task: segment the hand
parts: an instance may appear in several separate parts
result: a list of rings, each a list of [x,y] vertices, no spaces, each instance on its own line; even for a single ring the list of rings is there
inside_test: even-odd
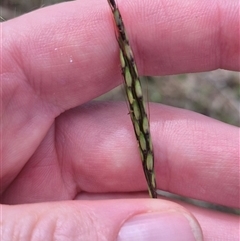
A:
[[[148,240],[202,240],[201,228],[205,240],[239,240],[239,220],[237,216],[192,206],[183,203],[179,204],[162,199],[152,200],[138,192],[146,191],[146,183],[142,170],[137,146],[125,103],[88,102],[94,98],[118,85],[121,81],[117,44],[113,31],[112,15],[107,2],[94,0],[69,2],[42,9],[4,23],[2,27],[3,38],[1,79],[2,89],[1,202],[14,205],[2,205],[3,220],[2,227],[4,240],[37,240],[133,240],[143,236]],[[239,2],[235,0],[229,2],[189,1],[174,1],[171,6],[168,1],[155,0],[154,4],[134,1],[124,3],[119,0],[119,6],[126,23],[141,75],[156,75],[203,71],[221,68],[239,71]],[[239,209],[239,129],[234,127],[192,112],[153,103],[151,107],[151,125],[155,154],[155,164],[158,188],[189,197]]]

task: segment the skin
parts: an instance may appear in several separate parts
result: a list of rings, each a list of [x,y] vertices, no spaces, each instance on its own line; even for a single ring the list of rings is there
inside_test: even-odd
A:
[[[180,214],[194,215],[202,229],[204,240],[239,240],[239,220],[237,216],[204,209],[181,203],[176,203],[165,200],[153,200],[141,198],[146,194],[138,193],[147,190],[130,118],[126,113],[126,103],[88,102],[122,83],[116,38],[114,37],[111,12],[106,1],[93,0],[71,2],[44,8],[2,24],[2,54],[3,58],[1,72],[2,98],[1,114],[2,118],[1,139],[1,208],[3,216],[2,228],[5,240],[14,240],[14,229],[19,225],[25,228],[27,241],[38,227],[43,234],[56,233],[56,225],[67,219],[69,226],[77,220],[81,229],[78,234],[82,235],[83,240],[115,240],[118,231],[125,219],[137,214],[158,211],[175,210]],[[124,2],[119,0],[118,4],[128,30],[128,34],[134,52],[140,75],[159,75],[206,71],[222,68],[236,71],[240,71],[239,26],[239,4],[238,0],[228,1],[201,1],[197,0],[185,1],[154,1],[154,5],[147,1],[130,1]],[[158,188],[181,195],[239,209],[239,128],[226,124],[192,112],[153,103],[150,107],[151,117],[151,128],[155,154],[155,167]],[[49,212],[51,215],[52,225],[49,225]]]

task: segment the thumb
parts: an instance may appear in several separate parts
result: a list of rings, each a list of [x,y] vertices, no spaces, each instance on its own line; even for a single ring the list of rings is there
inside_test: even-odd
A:
[[[183,240],[203,240],[201,229],[193,216],[182,207],[169,201],[144,199],[129,200],[120,200],[76,201],[69,201],[9,206],[5,205],[2,206],[3,216],[2,230],[3,240],[72,240],[82,240],[86,241],[99,240],[126,241],[143,240],[176,240],[174,241]]]

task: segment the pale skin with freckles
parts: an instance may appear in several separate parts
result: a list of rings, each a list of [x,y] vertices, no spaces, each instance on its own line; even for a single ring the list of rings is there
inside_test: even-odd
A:
[[[157,212],[161,216],[162,211],[167,219],[169,210],[175,210],[181,218],[187,216],[198,230],[202,229],[204,240],[239,240],[239,216],[195,207],[179,202],[179,204],[160,199],[154,201],[148,197],[135,137],[129,117],[126,113],[126,103],[87,102],[121,83],[122,77],[119,69],[118,46],[113,31],[112,14],[106,1],[87,0],[64,3],[41,9],[2,24],[2,49],[3,61],[1,73],[2,96],[1,195],[3,223],[1,224],[5,240],[13,240],[15,227],[24,232],[27,237],[32,237],[32,232],[46,236],[59,231],[64,227],[73,235],[72,240],[80,235],[86,240],[102,239],[115,241],[122,224],[132,216]],[[239,1],[210,1],[205,0],[173,1],[156,0],[153,4],[147,1],[119,1],[118,5],[128,29],[128,35],[140,75],[158,75],[205,71],[221,68],[230,70],[239,71],[239,22]],[[232,126],[193,112],[157,104],[150,104],[151,118],[150,122],[155,156],[155,172],[158,188],[190,197],[239,209],[239,128]],[[69,63],[69,55],[74,60]]]

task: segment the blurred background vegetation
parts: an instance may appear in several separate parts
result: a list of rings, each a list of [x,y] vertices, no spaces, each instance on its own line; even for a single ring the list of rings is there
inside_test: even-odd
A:
[[[148,101],[159,102],[168,105],[192,110],[222,121],[233,125],[240,126],[239,120],[240,88],[240,77],[239,72],[235,72],[222,70],[216,70],[214,71],[201,73],[159,77],[144,77],[142,81],[147,82]],[[0,5],[1,9],[0,14],[6,20],[36,9],[68,0],[2,0]],[[97,99],[104,100],[125,100],[123,89],[122,87],[118,87]]]

